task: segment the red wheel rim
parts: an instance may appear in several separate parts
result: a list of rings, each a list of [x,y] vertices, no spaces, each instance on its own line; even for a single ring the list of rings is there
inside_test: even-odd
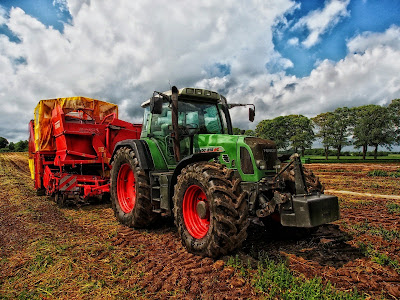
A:
[[[123,164],[120,169],[118,174],[117,183],[117,195],[119,204],[123,212],[128,213],[132,211],[135,205],[136,196],[135,181],[135,177],[133,172],[129,164]]]
[[[208,206],[207,197],[203,190],[197,185],[191,185],[186,191],[183,200],[183,216],[184,222],[188,231],[194,238],[199,239],[204,237],[207,233],[209,229],[210,219],[210,214]],[[201,218],[198,212],[197,207],[199,202],[204,201],[207,208],[205,217]]]

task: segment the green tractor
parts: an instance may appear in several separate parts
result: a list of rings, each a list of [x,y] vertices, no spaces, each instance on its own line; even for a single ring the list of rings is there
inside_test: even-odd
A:
[[[232,134],[232,125],[229,109],[236,106],[243,106],[247,104],[228,104],[225,97],[213,91],[191,88],[178,89],[174,86],[169,92],[154,92],[153,97],[142,104],[144,115],[141,138],[121,141],[115,147],[112,159],[111,182],[110,189],[113,209],[118,220],[126,226],[138,228],[149,226],[162,216],[173,216],[184,246],[192,253],[205,256],[215,257],[226,254],[240,247],[247,236],[247,229],[250,217],[257,217],[268,225],[272,219],[283,226],[307,228],[313,228],[339,219],[338,197],[323,194],[323,188],[318,179],[310,171],[303,169],[299,156],[295,154],[289,158],[278,157],[275,143],[271,140]],[[255,111],[254,106],[249,108],[249,120],[254,121]]]

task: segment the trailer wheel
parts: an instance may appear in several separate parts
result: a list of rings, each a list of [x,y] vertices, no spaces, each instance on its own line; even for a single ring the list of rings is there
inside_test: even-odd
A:
[[[209,162],[202,162],[192,164],[183,169],[181,173],[178,177],[173,199],[174,201],[174,209],[175,223],[182,240],[183,245],[191,252],[200,255],[214,257],[226,254],[241,246],[247,235],[247,228],[249,224],[248,215],[248,207],[244,192],[241,192],[240,185],[240,180],[234,176],[233,171],[220,164]]]
[[[36,190],[36,195],[38,196],[42,196],[46,195],[46,189],[44,188],[40,188]]]
[[[136,227],[138,228],[147,226],[154,222],[159,215],[153,212],[150,197],[150,189],[149,176],[144,170],[140,168],[138,161],[132,149],[127,147],[122,147],[117,152],[115,156],[111,171],[111,182],[110,186],[111,202],[115,215],[119,222],[129,227]]]
[[[54,199],[56,203],[59,208],[63,208],[66,206],[66,202],[67,196],[65,194],[58,192],[56,193],[55,194]]]

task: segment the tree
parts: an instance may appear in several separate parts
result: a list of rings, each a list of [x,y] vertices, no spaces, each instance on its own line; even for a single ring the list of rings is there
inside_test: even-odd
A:
[[[395,142],[400,145],[400,99],[393,99],[391,103],[388,108],[389,112],[393,118],[395,135]]]
[[[270,120],[263,120],[255,127],[256,136],[267,139],[274,140],[278,149],[282,149],[286,150],[289,145],[289,141],[290,137],[288,135],[288,130],[287,117],[281,116]]]
[[[355,118],[353,134],[354,138],[354,145],[357,147],[362,147],[363,151],[363,159],[365,159],[368,146],[374,146],[374,159],[377,159],[377,155],[378,147],[381,146],[391,149],[391,145],[395,142],[395,120],[392,114],[388,108],[372,104],[354,108],[355,114]]]
[[[14,151],[15,149],[15,144],[12,142],[10,142],[8,146],[8,147],[10,151]]]
[[[256,136],[256,134],[254,130],[248,129],[250,130],[246,130],[245,133],[245,135],[250,136]]]
[[[354,114],[353,142],[354,146],[358,147],[362,147],[363,159],[364,161],[366,157],[366,153],[368,149],[369,139],[368,134],[371,129],[371,125],[369,121],[373,119],[368,116],[368,105],[366,106],[362,106],[353,108]]]
[[[238,128],[233,127],[232,129],[233,135],[240,135],[241,134],[241,130],[242,129]]]
[[[233,135],[251,135],[255,136],[255,134],[253,130],[241,130],[243,129],[233,127],[232,129]]]
[[[305,148],[310,148],[315,137],[313,131],[313,125],[307,117],[300,115],[290,115],[288,116],[282,116],[269,120],[263,120],[257,125],[255,131],[257,136],[263,138],[274,140],[278,149],[286,150],[291,145],[295,151],[301,148],[303,156]]]
[[[305,148],[311,148],[313,140],[315,139],[315,136],[313,130],[314,127],[310,119],[302,115],[287,115],[288,120],[289,128],[288,136],[290,136],[289,140],[290,140],[292,146],[296,153],[298,149],[301,149],[301,155],[304,156]]]
[[[333,113],[332,120],[331,118],[333,129],[332,135],[329,139],[332,147],[337,150],[337,159],[339,159],[343,146],[349,145],[351,144],[348,139],[351,133],[350,128],[351,130],[352,120],[353,120],[352,115],[352,110],[346,107],[341,108],[337,108]]]
[[[334,116],[333,112],[325,112],[327,113],[322,113],[311,119],[317,126],[319,130],[317,134],[316,133],[316,137],[321,138],[322,143],[324,147],[325,158],[328,159],[329,152],[329,148],[334,144],[334,140],[333,138],[335,130],[334,129]]]
[[[380,106],[376,106],[373,113],[374,117],[374,126],[370,134],[371,138],[370,143],[371,146],[375,147],[374,152],[374,159],[377,159],[378,146],[382,146],[387,148],[389,150],[391,149],[391,145],[394,143],[396,138],[393,115],[391,115],[389,110],[385,107]]]
[[[18,152],[24,152],[28,151],[28,142],[27,140],[23,141],[21,140],[15,144],[15,151]]]
[[[0,148],[6,148],[9,143],[7,139],[3,137],[0,137]]]

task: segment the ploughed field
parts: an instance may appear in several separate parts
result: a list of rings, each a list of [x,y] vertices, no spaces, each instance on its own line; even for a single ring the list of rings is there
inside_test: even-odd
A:
[[[78,207],[58,208],[50,198],[36,196],[27,163],[27,155],[23,153],[2,153],[0,160],[0,298],[11,299],[103,299],[126,298],[153,299],[197,299],[279,298],[306,299],[317,290],[321,291],[319,298],[355,299],[359,298],[388,299],[400,299],[400,196],[400,179],[396,174],[400,172],[400,164],[313,164],[305,166],[314,171],[325,185],[326,189],[340,198],[341,220],[321,227],[316,231],[305,237],[297,233],[277,231],[253,222],[249,228],[249,235],[243,247],[237,253],[215,260],[192,255],[183,248],[172,220],[164,219],[165,223],[146,230],[135,230],[118,225],[109,203],[96,203]],[[357,194],[338,193],[334,191],[349,191]],[[383,198],[372,194],[387,195]]]

